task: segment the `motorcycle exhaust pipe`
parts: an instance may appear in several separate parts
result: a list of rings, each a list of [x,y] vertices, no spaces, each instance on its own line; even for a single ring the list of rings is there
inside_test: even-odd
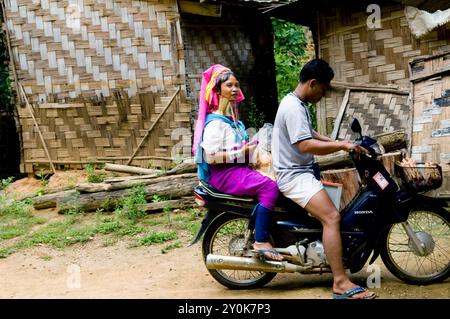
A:
[[[309,268],[282,261],[263,261],[257,258],[229,256],[218,255],[208,254],[206,260],[206,267],[209,269],[220,269],[237,270],[256,271],[267,272],[288,273],[301,272]]]

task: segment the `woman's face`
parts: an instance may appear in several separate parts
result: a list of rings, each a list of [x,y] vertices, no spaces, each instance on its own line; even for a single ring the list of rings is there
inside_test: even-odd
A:
[[[239,82],[234,75],[229,75],[231,76],[227,80],[222,83],[221,82],[220,91],[220,96],[227,99],[231,101],[235,101],[237,98],[239,94],[240,90],[240,86]]]

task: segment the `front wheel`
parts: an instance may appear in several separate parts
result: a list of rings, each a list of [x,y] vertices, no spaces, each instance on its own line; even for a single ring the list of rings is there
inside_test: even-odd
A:
[[[417,208],[411,212],[407,221],[412,230],[422,247],[422,252],[418,251],[417,247],[413,242],[402,224],[395,224],[387,231],[382,244],[381,257],[384,263],[390,272],[398,278],[409,284],[426,285],[441,282],[450,276],[450,227],[449,212],[442,208]]]
[[[208,254],[231,256],[242,256],[249,247],[245,247],[245,235],[247,228],[248,219],[238,216],[225,213],[217,217],[209,227],[205,233],[202,244],[203,257],[205,262]],[[256,271],[235,270],[213,269],[208,269],[209,273],[221,284],[232,289],[248,289],[262,287],[274,278],[277,273],[272,273]]]

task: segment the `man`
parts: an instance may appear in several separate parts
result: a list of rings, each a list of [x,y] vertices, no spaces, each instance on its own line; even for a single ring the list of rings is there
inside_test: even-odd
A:
[[[367,291],[351,282],[345,272],[342,259],[342,249],[340,231],[340,215],[322,185],[317,164],[314,163],[314,155],[324,155],[342,150],[349,151],[353,150],[358,154],[367,150],[357,145],[346,141],[333,141],[329,138],[320,134],[313,130],[307,104],[319,102],[330,86],[334,73],[328,63],[320,59],[314,59],[307,63],[301,70],[298,84],[295,90],[285,96],[281,102],[275,119],[272,143],[273,163],[279,190],[287,197],[294,201],[305,209],[323,224],[323,246],[333,274],[333,298],[339,298],[370,299],[375,298],[375,294]]]

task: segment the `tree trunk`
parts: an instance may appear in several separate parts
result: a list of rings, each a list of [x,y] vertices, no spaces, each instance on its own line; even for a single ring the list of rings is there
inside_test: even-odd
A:
[[[84,183],[78,184],[76,188],[79,192],[86,193],[92,193],[102,191],[109,191],[118,190],[140,185],[147,185],[156,184],[169,181],[176,181],[180,179],[187,178],[194,178],[198,175],[194,174],[179,174],[181,175],[164,176],[156,178],[137,179],[127,180],[110,184],[111,183]]]
[[[109,163],[105,163],[105,165],[104,169],[108,171],[112,171],[125,173],[136,174],[156,174],[161,171],[153,169],[148,169],[134,166],[122,165]]]
[[[46,195],[35,197],[32,199],[33,203],[33,207],[36,209],[44,209],[54,207],[56,207],[56,202],[59,198],[63,198],[73,196],[78,193],[77,192],[77,191],[73,189],[71,190],[63,191]]]
[[[109,210],[117,206],[120,202],[120,200],[128,195],[130,191],[129,189],[120,189],[120,190],[96,192],[97,193],[77,194],[71,196],[61,197],[56,200],[56,205],[59,212],[63,212],[71,209],[75,209],[85,211],[94,211],[98,208],[104,208]],[[154,195],[175,198],[179,198],[185,196],[193,195],[193,189],[198,183],[198,177],[194,174],[186,174],[177,176],[177,178],[166,179],[157,183],[144,186],[144,191],[146,200],[151,200]]]
[[[162,210],[166,208],[171,209],[180,209],[188,207],[192,207],[194,205],[194,201],[193,197],[183,197],[183,198],[175,200],[162,201],[160,202],[148,203],[141,206],[145,211],[149,212],[154,211],[158,211]]]

